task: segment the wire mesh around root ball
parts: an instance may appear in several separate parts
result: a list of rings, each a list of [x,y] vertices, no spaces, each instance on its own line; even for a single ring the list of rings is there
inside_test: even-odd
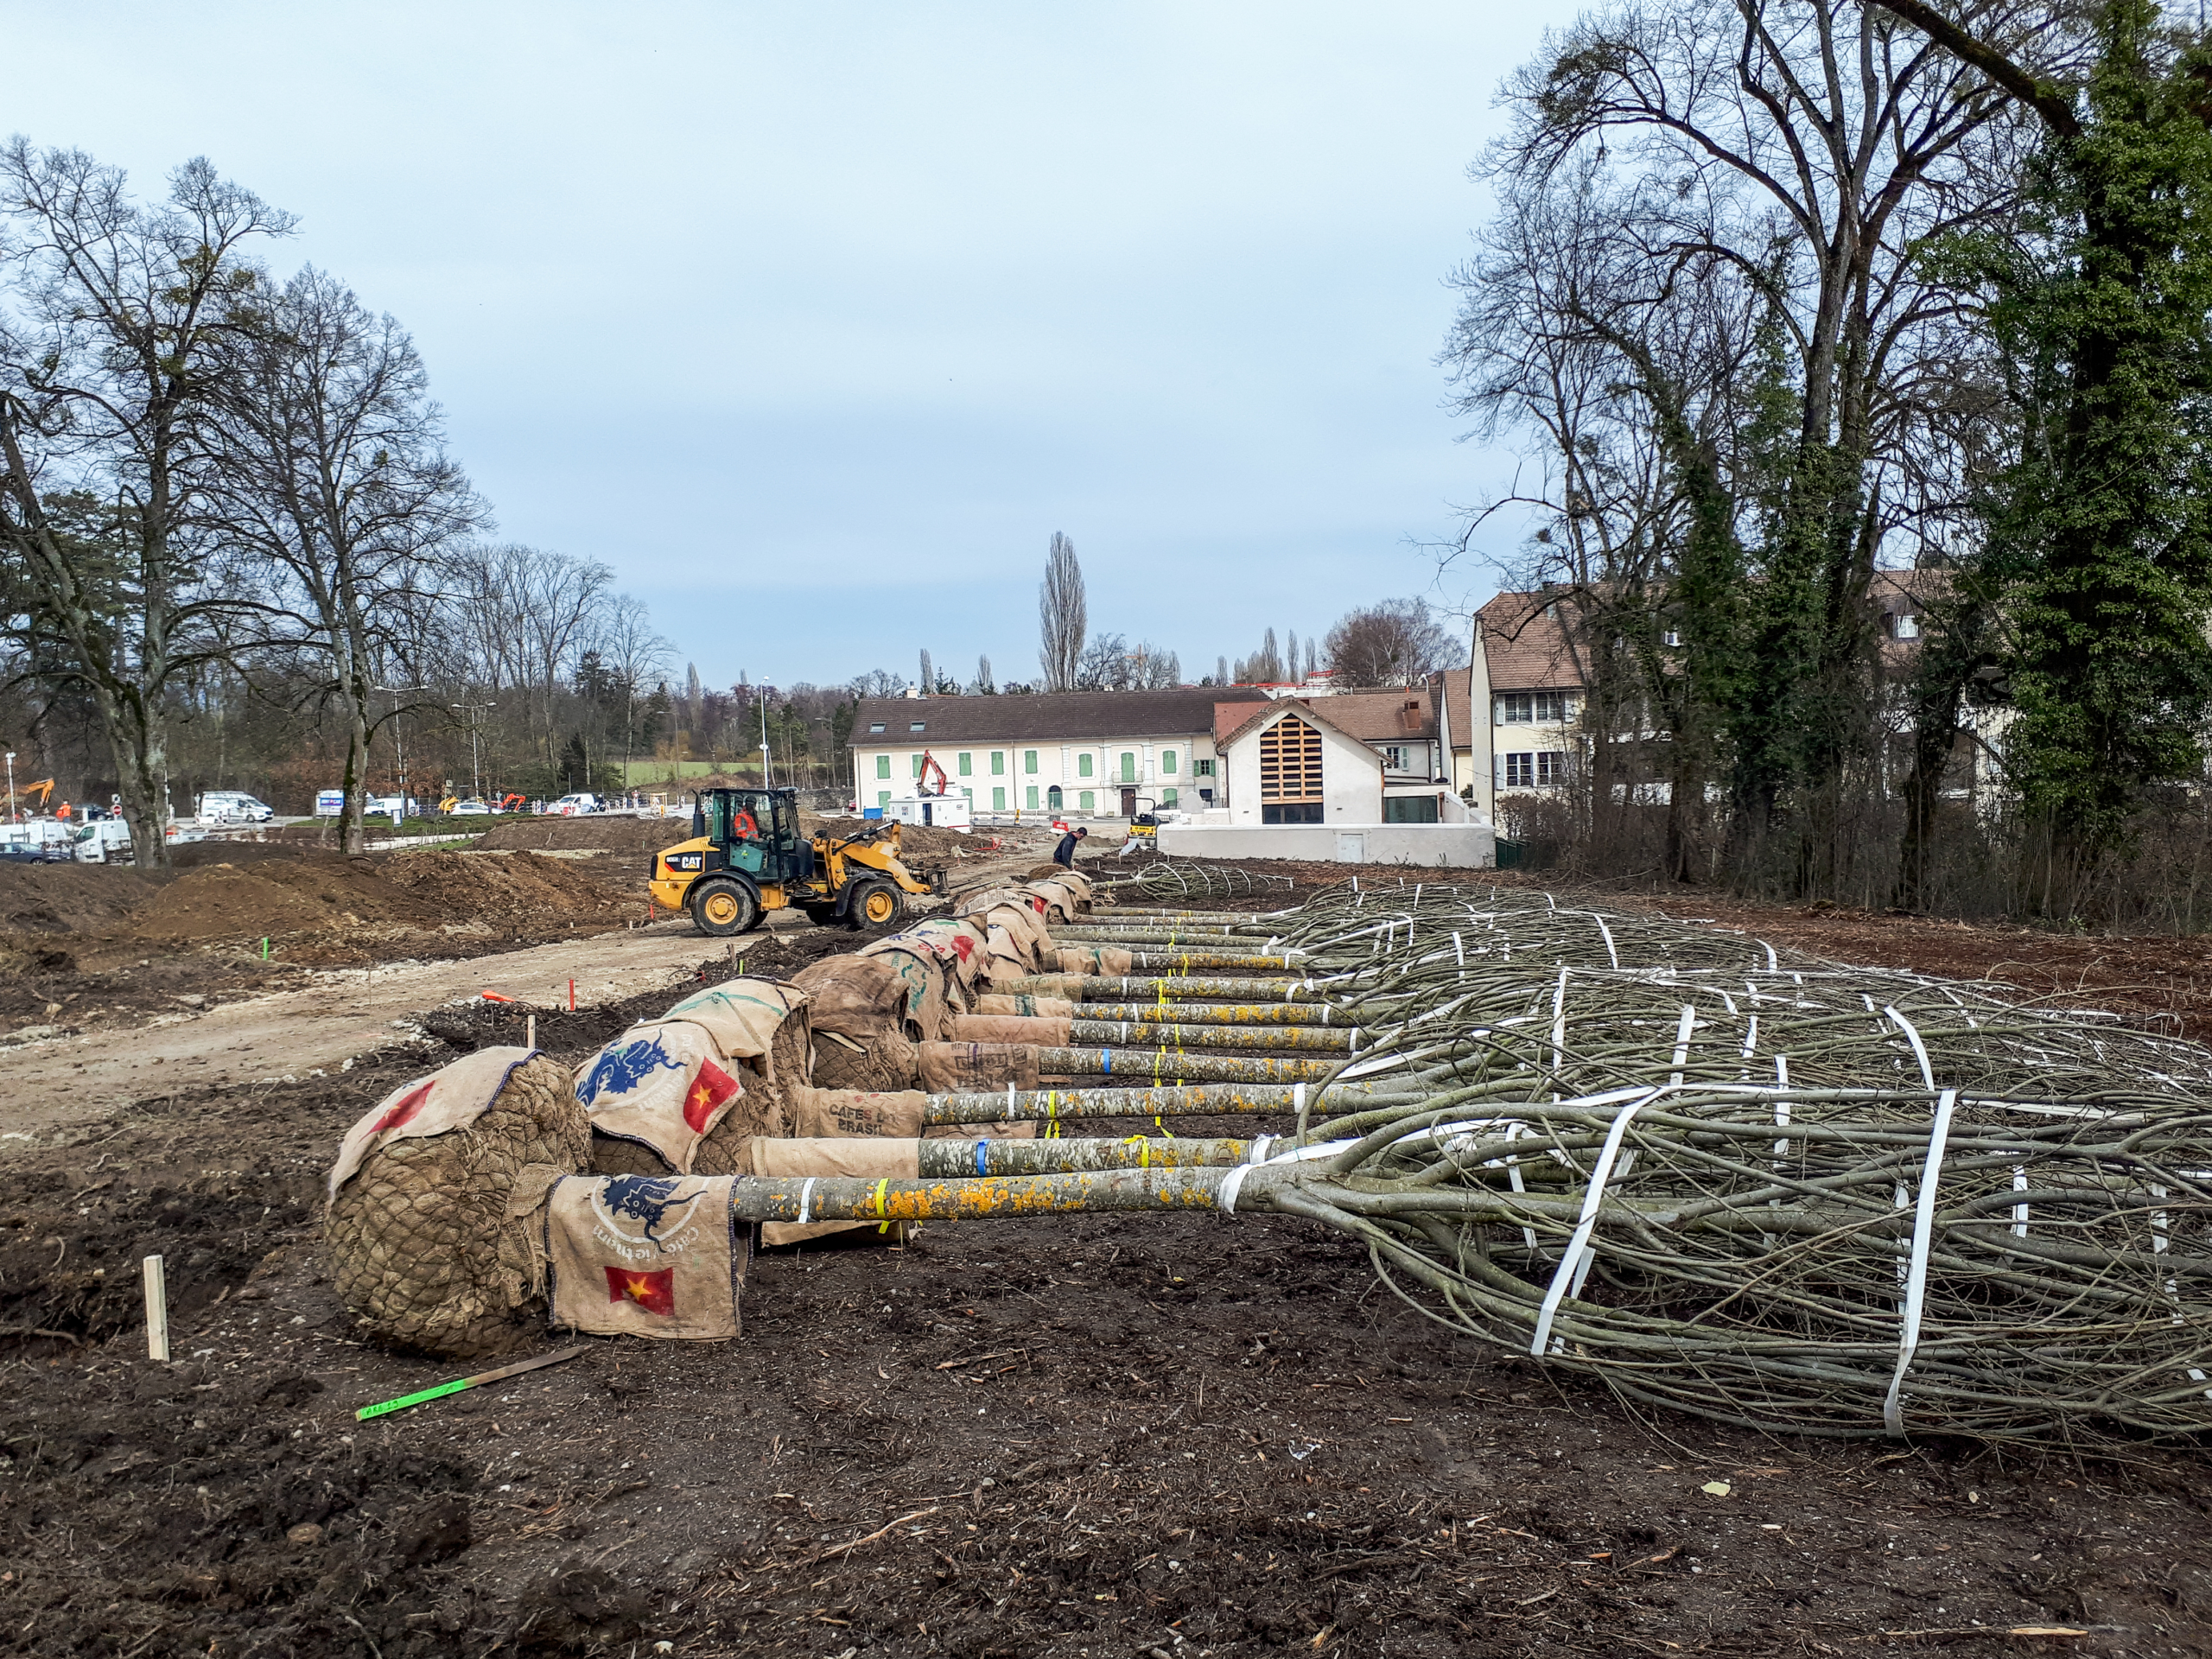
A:
[[[435,1137],[393,1141],[372,1154],[333,1198],[325,1233],[338,1294],[372,1339],[394,1347],[463,1359],[505,1351],[529,1339],[542,1326],[545,1280],[537,1220],[543,1195],[556,1177],[585,1166],[590,1151],[588,1125],[566,1069],[540,1054],[515,1067],[488,1108],[469,1126]]]

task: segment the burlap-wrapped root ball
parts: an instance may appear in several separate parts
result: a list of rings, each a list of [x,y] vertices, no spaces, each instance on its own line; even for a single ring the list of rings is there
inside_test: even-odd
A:
[[[747,1146],[754,1136],[787,1135],[786,1089],[768,1078],[760,1059],[743,1058],[729,1062],[740,1074],[745,1090],[734,1106],[716,1121],[693,1149],[690,1170],[678,1170],[645,1141],[607,1134],[594,1127],[590,1135],[590,1172],[601,1175],[634,1174],[657,1177],[688,1173],[715,1175],[750,1173]],[[787,1046],[799,1039],[797,1033],[791,1039],[778,1038]],[[803,1010],[791,1017],[804,1021]]]
[[[325,1236],[339,1295],[372,1339],[393,1347],[461,1359],[506,1351],[531,1334],[544,1307],[545,1275],[541,1231],[544,1197],[558,1177],[582,1170],[589,1154],[589,1129],[564,1067],[518,1049],[486,1049],[393,1095],[350,1134],[334,1180]]]
[[[859,1041],[829,1033],[820,1033],[816,1043],[813,1083],[822,1090],[892,1092],[914,1088],[918,1074],[918,1050],[900,1032],[887,1030]]]

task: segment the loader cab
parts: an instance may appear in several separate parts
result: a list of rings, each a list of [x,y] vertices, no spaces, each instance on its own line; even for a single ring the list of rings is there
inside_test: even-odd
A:
[[[694,798],[693,836],[709,838],[721,855],[719,868],[743,871],[761,885],[810,880],[815,873],[815,856],[810,840],[800,831],[795,791],[772,789],[716,789],[701,791]]]

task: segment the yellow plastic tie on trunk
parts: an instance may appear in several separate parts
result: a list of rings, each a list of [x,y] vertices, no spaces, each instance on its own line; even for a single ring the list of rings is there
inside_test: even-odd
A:
[[[1140,1150],[1140,1168],[1148,1168],[1150,1139],[1140,1134],[1127,1138],[1122,1144],[1138,1147]]]

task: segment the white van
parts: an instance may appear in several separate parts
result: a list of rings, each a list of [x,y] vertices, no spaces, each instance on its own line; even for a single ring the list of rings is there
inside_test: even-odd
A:
[[[89,863],[129,861],[132,839],[128,822],[120,818],[107,818],[86,823],[75,834],[73,856],[77,861]]]
[[[267,823],[274,817],[273,809],[251,794],[235,791],[214,791],[202,793],[198,798],[196,816],[201,823]]]
[[[594,793],[579,792],[563,796],[545,809],[549,815],[573,816],[593,813],[606,810],[605,805]]]

